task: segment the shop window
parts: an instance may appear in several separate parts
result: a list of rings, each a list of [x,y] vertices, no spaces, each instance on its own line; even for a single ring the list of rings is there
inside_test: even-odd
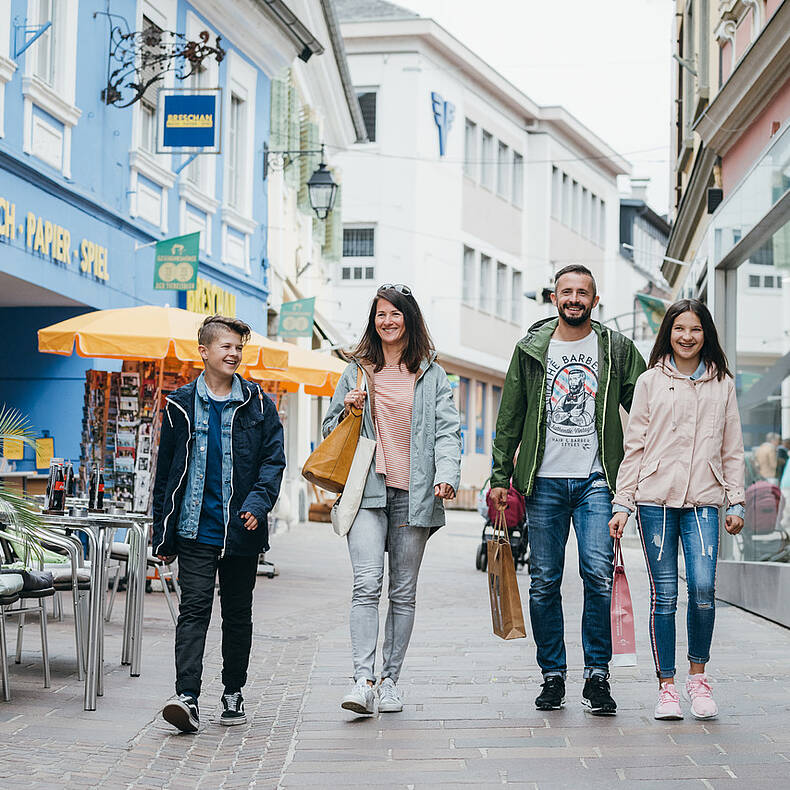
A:
[[[500,141],[498,144],[497,155],[497,193],[500,197],[507,198],[510,190],[509,155],[509,149],[507,145]]]
[[[494,139],[490,132],[483,130],[482,135],[480,171],[480,181],[483,186],[489,189],[493,189],[494,167]]]
[[[477,125],[467,118],[465,119],[464,142],[464,173],[474,180],[477,174]]]
[[[377,110],[377,91],[373,90],[367,90],[358,92],[357,96],[365,127],[369,142],[375,142],[377,138],[376,134]]]
[[[486,408],[486,386],[485,382],[477,381],[475,384],[475,452],[478,454],[486,454],[485,430]]]
[[[466,455],[467,449],[467,444],[466,440],[468,433],[469,399],[470,387],[470,379],[463,377],[459,377],[459,384],[456,393],[457,407],[459,412],[461,436],[461,445],[462,453]]]
[[[464,246],[463,252],[462,275],[462,297],[463,303],[470,306],[474,306],[475,288],[475,251],[468,247]]]
[[[515,151],[513,153],[513,165],[512,200],[513,204],[519,208],[523,206],[523,156]]]

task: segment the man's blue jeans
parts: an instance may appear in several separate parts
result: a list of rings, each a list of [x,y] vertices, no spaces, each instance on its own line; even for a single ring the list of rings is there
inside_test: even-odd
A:
[[[709,661],[715,614],[715,580],[719,538],[719,513],[716,507],[678,508],[666,508],[659,506],[638,506],[638,523],[646,559],[651,592],[650,627],[651,645],[658,678],[671,678],[675,676],[676,634],[676,615],[678,588],[678,543],[683,545],[688,593],[687,617],[688,657],[689,662],[705,664]]]
[[[612,513],[612,497],[603,474],[596,472],[586,479],[536,477],[533,493],[525,500],[529,517],[528,536],[530,551],[530,597],[529,608],[533,634],[537,648],[537,660],[544,676],[555,674],[564,676],[567,670],[561,590],[566,546],[572,518],[577,539],[579,559],[579,571],[584,585],[584,604],[582,620],[582,641],[586,675],[607,673],[611,655],[610,607],[613,570],[613,545],[608,526]]]

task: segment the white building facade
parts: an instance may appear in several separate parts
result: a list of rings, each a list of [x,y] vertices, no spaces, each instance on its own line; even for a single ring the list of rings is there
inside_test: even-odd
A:
[[[342,0],[336,2],[352,77],[366,123],[369,140],[336,157],[343,171],[343,257],[331,272],[336,324],[353,340],[361,335],[377,285],[402,282],[411,288],[426,317],[442,363],[452,378],[464,433],[461,504],[465,506],[489,475],[492,440],[504,376],[514,347],[531,323],[553,312],[540,300],[543,289],[551,286],[553,273],[567,263],[583,263],[594,272],[604,295],[598,317],[617,314],[617,299],[606,299],[606,282],[612,280],[618,242],[618,175],[628,171],[628,164],[561,107],[539,107],[436,23],[379,0]]]

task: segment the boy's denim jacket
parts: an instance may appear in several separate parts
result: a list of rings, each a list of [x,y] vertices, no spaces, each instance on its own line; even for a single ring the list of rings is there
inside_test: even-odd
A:
[[[210,400],[204,374],[202,372],[196,381],[195,414],[195,430],[194,451],[191,455],[188,466],[186,491],[183,500],[176,532],[182,538],[195,539],[197,536],[202,504],[205,478]],[[233,406],[243,402],[244,398],[240,378],[234,375],[230,398],[223,403],[221,426],[222,460],[222,491],[223,513],[227,512],[231,494],[232,461],[231,456],[231,425]]]

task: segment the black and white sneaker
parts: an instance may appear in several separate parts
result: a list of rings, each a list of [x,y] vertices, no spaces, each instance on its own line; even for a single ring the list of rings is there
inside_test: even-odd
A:
[[[565,700],[565,682],[562,676],[556,675],[552,675],[545,678],[540,695],[535,700],[535,705],[538,710],[555,710],[560,709],[564,706]]]
[[[221,700],[223,707],[223,711],[220,717],[220,724],[226,726],[241,725],[247,722],[246,714],[244,708],[244,701],[241,692],[223,693]]]
[[[591,713],[595,715],[616,715],[617,707],[616,703],[612,697],[610,691],[610,686],[606,677],[599,675],[593,675],[586,679],[582,694],[582,704],[589,708]]]
[[[188,733],[193,733],[198,731],[199,727],[199,711],[197,699],[187,694],[181,694],[166,704],[162,711],[162,716],[167,722],[183,732]]]

